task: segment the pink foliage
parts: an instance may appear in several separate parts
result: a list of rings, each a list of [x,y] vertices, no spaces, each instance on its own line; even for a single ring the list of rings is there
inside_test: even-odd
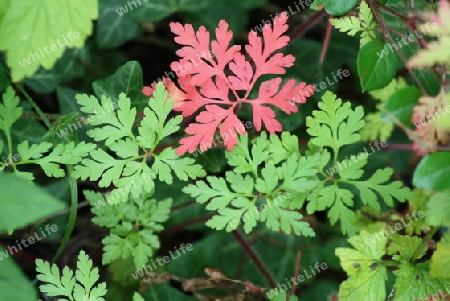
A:
[[[307,85],[303,82],[298,83],[292,79],[281,85],[282,79],[278,77],[260,82],[257,98],[250,99],[250,93],[256,82],[262,75],[271,74],[285,74],[285,69],[294,65],[295,57],[291,55],[287,55],[277,52],[288,44],[290,38],[285,34],[288,28],[286,14],[282,14],[274,19],[273,27],[266,23],[262,31],[262,37],[258,37],[256,33],[252,31],[248,34],[248,44],[244,46],[247,57],[241,52],[241,46],[229,46],[233,34],[226,21],[221,20],[218,27],[215,31],[216,39],[211,41],[209,33],[203,25],[195,32],[192,25],[172,22],[170,26],[172,31],[176,36],[174,41],[183,46],[175,53],[181,58],[171,64],[171,69],[177,73],[179,90],[171,80],[165,79],[165,83],[170,97],[174,98],[176,105],[174,110],[180,112],[186,117],[191,115],[204,108],[196,117],[195,121],[186,128],[186,133],[190,135],[180,140],[181,146],[177,148],[177,153],[181,155],[187,152],[193,153],[199,146],[202,152],[211,147],[217,128],[228,150],[232,150],[237,143],[237,134],[243,134],[246,130],[236,114],[241,104],[245,103],[251,105],[253,109],[253,122],[256,130],[261,131],[263,125],[271,133],[282,131],[281,123],[276,119],[275,113],[270,106],[277,107],[287,114],[298,112],[297,103],[306,103],[306,98],[314,94],[315,89],[313,85]],[[153,92],[148,87],[144,87],[145,94]]]

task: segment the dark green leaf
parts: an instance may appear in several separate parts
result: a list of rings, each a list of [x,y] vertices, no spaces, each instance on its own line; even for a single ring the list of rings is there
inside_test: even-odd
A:
[[[210,31],[213,38],[215,34],[214,32],[220,20],[225,19],[229,24],[230,29],[233,30],[234,38],[242,31],[248,22],[248,16],[246,10],[240,5],[241,1],[214,1],[204,9],[198,12],[185,13],[187,22],[193,24],[194,28],[204,25]],[[257,26],[262,26],[264,25],[261,21]]]
[[[385,44],[380,40],[373,40],[363,45],[361,48],[357,58],[357,67],[360,80],[361,86],[364,91],[369,91],[383,88],[389,84],[394,77],[396,72],[397,62],[396,55],[392,52],[390,52],[388,47],[385,48]]]
[[[324,5],[326,10],[329,14],[336,15],[336,16],[343,15],[350,11],[353,7],[354,8],[358,0],[322,0],[318,2],[320,2]]]
[[[130,18],[127,14],[120,14],[123,3],[119,0],[99,0],[99,17],[96,29],[96,40],[99,47],[104,49],[117,47],[139,35],[141,31],[138,23]]]
[[[384,108],[393,115],[404,124],[409,127],[412,123],[411,120],[413,109],[416,106],[421,95],[421,93],[417,87],[409,86],[396,91],[396,92],[389,97],[384,106]],[[382,120],[388,121],[392,121],[390,117],[385,113],[382,112],[381,116]]]
[[[149,98],[142,94],[143,83],[141,65],[135,61],[129,61],[118,69],[113,75],[107,78],[98,80],[93,83],[93,88],[96,95],[100,100],[103,95],[111,98],[114,102],[118,101],[120,93],[125,93],[132,101],[132,106],[146,106]]]
[[[414,185],[420,188],[439,191],[444,190],[450,188],[450,152],[436,152],[430,154],[423,158],[417,167],[414,173],[413,180]]]
[[[28,181],[22,179],[12,174],[0,173],[0,191],[3,191],[0,195],[0,201],[2,212],[0,219],[0,231],[10,231],[27,225],[49,215],[64,209],[65,205],[39,187]]]
[[[82,113],[81,112],[76,102],[75,95],[80,93],[80,92],[67,87],[59,86],[56,89],[57,96],[58,102],[60,109],[60,113],[62,114],[66,114],[74,112]]]
[[[90,64],[90,56],[89,49],[86,47],[81,49],[68,49],[60,59],[56,63],[52,69],[48,70],[41,67],[32,77],[27,78],[24,80],[25,84],[38,93],[50,93],[54,91],[59,84],[82,76],[85,74],[86,70],[80,61],[88,65]]]
[[[174,0],[170,1],[150,0],[136,0],[132,1],[126,0],[121,0],[122,6],[119,15],[123,15],[128,14],[133,19],[137,21],[146,21],[150,23],[153,23],[162,19],[176,12],[181,12],[198,11],[204,9],[211,0]]]
[[[6,250],[0,247],[0,284],[1,300],[28,301],[37,301],[37,293],[35,287],[16,264],[12,258],[8,250]]]
[[[179,291],[168,284],[164,283],[162,284],[152,284],[148,289],[143,295],[145,300],[160,301],[168,301],[166,300],[175,301],[194,301],[199,299],[191,297]]]

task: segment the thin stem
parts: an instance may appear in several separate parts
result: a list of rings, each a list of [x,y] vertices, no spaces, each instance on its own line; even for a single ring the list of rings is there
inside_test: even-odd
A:
[[[328,22],[325,36],[324,40],[321,54],[320,59],[319,61],[321,65],[323,64],[328,48],[329,43],[331,36],[332,28],[332,24],[329,22]],[[333,18],[332,17],[330,14],[329,19]]]
[[[323,17],[326,13],[324,9],[321,10],[317,12],[313,15],[301,26],[289,35],[291,39],[292,40],[301,36],[306,33],[307,30],[309,29]]]
[[[389,266],[398,267],[402,264],[401,263],[394,261],[386,260],[382,260],[384,261],[379,262],[385,266]]]
[[[33,233],[37,228],[38,227],[46,221],[52,218],[60,216],[66,214],[70,212],[71,208],[70,208],[63,210],[54,214],[47,216],[46,217],[41,219],[38,223],[31,228],[30,232]],[[84,202],[79,202],[77,208],[80,209],[86,207],[90,205],[90,202],[88,201],[82,201]]]
[[[25,90],[21,85],[16,85],[16,86],[21,92],[25,97],[30,104],[45,124],[48,129],[51,129],[53,126],[48,118],[37,105],[31,97]]]
[[[52,260],[52,263],[54,263],[64,250],[68,243],[73,230],[75,226],[78,208],[78,190],[77,183],[76,179],[72,177],[73,168],[72,165],[66,165],[67,170],[69,179],[69,185],[71,193],[71,206],[69,216],[69,218],[64,236],[58,249],[55,255]],[[45,124],[50,130],[53,126],[48,118],[41,110],[30,96],[21,85],[16,85],[28,101]],[[68,141],[67,137],[64,138]]]
[[[200,223],[204,222],[210,219],[215,214],[208,214],[208,215],[198,218],[189,221],[176,226],[169,229],[167,229],[161,232],[161,235],[170,235],[178,232],[190,226]]]
[[[414,141],[421,145],[422,150],[423,149],[428,149],[426,142],[425,142],[419,137],[415,134],[413,130],[412,130],[406,126],[394,115],[393,114],[382,107],[381,106],[381,111],[387,115],[399,128],[403,130],[403,132],[407,135],[409,139]]]
[[[420,90],[423,95],[427,95],[427,93],[424,87],[415,74],[411,68],[409,68],[407,62],[408,60],[403,53],[402,53],[400,48],[396,47],[396,44],[389,32],[386,25],[382,19],[378,10],[377,4],[376,2],[372,0],[368,0],[367,3],[369,6],[377,22],[381,27],[383,34],[385,37],[393,47],[400,58],[404,64],[415,83]]]
[[[407,42],[412,43],[420,46],[419,42],[413,41],[415,40],[410,40],[408,37],[402,34],[391,28],[387,27],[385,28],[390,31],[403,39],[409,41]]]
[[[35,120],[42,120],[39,115],[35,112],[31,111],[26,111],[24,112],[23,112],[20,118],[22,119]],[[44,113],[50,121],[51,120],[56,120],[65,115],[59,114],[54,114]]]
[[[54,263],[64,250],[68,243],[72,233],[75,226],[78,208],[78,194],[77,183],[76,179],[72,177],[73,168],[71,165],[67,165],[68,176],[69,178],[69,183],[71,194],[71,201],[69,217],[67,225],[64,236],[58,249],[55,255],[52,260],[52,263]]]
[[[387,12],[391,14],[396,16],[402,20],[406,22],[409,19],[406,16],[402,15],[391,8],[381,3],[378,3],[378,6]]]
[[[301,257],[302,253],[300,249],[297,251],[296,262],[294,272],[294,279],[298,279],[297,278],[299,274],[299,272],[301,261]],[[295,281],[294,280],[294,285],[291,290],[288,296],[289,299],[289,297],[294,295],[299,283]]]
[[[412,256],[410,260],[410,263],[414,263],[418,258],[417,258],[426,246],[428,242],[434,235],[439,229],[439,227],[432,227],[422,240],[421,243],[415,251]]]
[[[273,276],[272,275],[268,269],[263,263],[259,257],[256,252],[245,238],[239,231],[240,230],[234,230],[232,233],[252,260],[257,268],[258,268],[263,275],[266,279],[268,283],[271,288],[275,288],[276,287],[276,283]]]

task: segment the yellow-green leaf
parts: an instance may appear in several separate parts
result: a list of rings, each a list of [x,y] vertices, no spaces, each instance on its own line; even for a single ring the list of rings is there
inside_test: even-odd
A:
[[[75,47],[79,48],[83,47],[85,39],[92,33],[93,26],[92,21],[98,18],[98,1],[84,0],[22,0],[12,2],[0,23],[0,49],[6,52],[8,66],[11,68],[11,75],[14,82],[21,81],[25,76],[30,76],[41,66],[47,69],[52,68],[55,63],[62,55],[66,48]]]

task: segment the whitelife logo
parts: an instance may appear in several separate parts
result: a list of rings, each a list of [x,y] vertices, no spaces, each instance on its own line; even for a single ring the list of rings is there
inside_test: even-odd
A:
[[[306,1],[299,0],[301,1],[296,2],[295,1],[293,5],[288,5],[288,10],[281,13],[276,13],[274,17],[271,13],[269,20],[262,20],[261,24],[257,26],[255,26],[252,30],[256,32],[256,33],[261,32],[262,32],[263,26],[267,24],[271,25],[271,26],[275,24],[275,23],[274,19],[284,13],[287,17],[292,16],[298,13],[303,10],[308,9],[311,5],[313,1],[314,0],[304,0]]]
[[[69,40],[70,42],[74,40],[74,39],[78,39],[81,37],[80,36],[79,32],[75,32],[69,31],[66,38],[66,35],[62,35],[62,40],[63,38],[64,43],[61,43],[59,37],[57,40],[56,38],[56,43],[49,44],[51,45],[49,46],[44,46],[42,50],[39,46],[38,50],[38,54],[37,52],[30,52],[30,55],[26,58],[21,61],[19,61],[19,63],[21,67],[25,67],[31,64],[33,59],[33,63],[41,59],[45,56],[45,54],[49,55],[53,52],[54,52],[60,48],[63,48],[69,44]]]
[[[34,234],[26,239],[21,239],[20,242],[16,240],[17,245],[13,246],[8,246],[4,252],[0,252],[0,260],[1,262],[4,258],[8,258],[11,255],[13,255],[23,250],[21,247],[26,248],[35,243],[45,238],[53,233],[58,231],[58,229],[57,225],[48,225],[48,224],[43,228],[45,228],[45,232],[44,233],[44,229],[40,228],[38,229],[41,235],[40,237],[38,231],[35,231]]]
[[[387,56],[395,51],[397,51],[412,42],[417,42],[418,40],[424,36],[421,34],[416,30],[414,30],[414,34],[410,34],[407,38],[403,37],[399,40],[398,38],[397,40],[397,44],[395,44],[387,43],[381,51],[377,52],[377,56],[378,55],[380,59],[386,56]],[[426,25],[424,25],[424,33],[429,32],[435,31],[438,27],[437,23],[426,23]],[[430,28],[431,25],[431,30]]]
[[[313,277],[317,274],[324,270],[328,269],[328,267],[326,263],[322,262],[323,263],[316,262],[313,269],[313,267],[309,265],[309,273],[306,269],[296,277],[291,277],[290,281],[286,278],[285,278],[287,285],[285,284],[279,284],[276,286],[278,287],[273,289],[266,293],[267,297],[271,300],[274,296],[278,296],[281,292],[289,290],[288,289],[288,285],[290,290],[292,288],[291,281],[294,285],[298,285],[298,284],[303,282],[307,279],[309,279]]]
[[[137,0],[135,1],[127,1],[127,5],[125,5],[116,10],[116,11],[120,17],[121,16],[129,12],[128,8],[130,11],[137,7],[142,5],[144,3],[149,1],[147,0],[142,0],[143,3],[141,3],[141,0]],[[131,6],[133,5],[134,7]]]
[[[364,147],[364,152],[360,152],[357,156],[351,156],[351,158],[346,161],[339,162],[335,165],[326,170],[325,169],[326,174],[330,177],[334,174],[339,172],[346,168],[350,167],[352,165],[351,162],[357,163],[360,160],[362,160],[366,158],[377,151],[374,149],[374,145],[376,147],[378,151],[380,150],[380,146],[384,148],[388,145],[386,141],[382,141],[376,140],[373,147],[371,143],[369,143],[369,145],[372,151],[371,153],[367,151],[366,147]],[[347,156],[344,158],[347,159]]]
[[[394,225],[390,225],[383,230],[377,232],[372,236],[368,239],[367,239],[363,242],[368,246],[375,244],[376,242],[381,240],[383,237],[387,237],[391,238],[391,234],[392,234],[401,230],[405,228],[416,221],[420,218],[424,218],[425,216],[425,212],[423,211],[413,211],[412,215],[408,215],[404,218],[400,218],[400,222],[395,223]],[[408,222],[405,221],[407,220]]]
[[[101,112],[97,112],[97,110],[94,110],[92,115],[88,117],[83,116],[79,117],[77,122],[75,124],[75,122],[61,129],[56,132],[56,135],[60,138],[66,137],[69,133],[70,129],[70,133],[74,132],[86,125],[89,124],[96,119],[97,119],[113,112],[118,109],[118,103],[114,102],[110,104],[103,105],[106,110],[106,111],[102,109]],[[82,122],[85,125],[81,125]]]
[[[179,256],[175,256],[172,252],[173,251],[169,251],[170,256],[164,256],[161,258],[156,258],[156,262],[157,261],[159,266],[161,267],[165,264],[169,263],[170,261],[175,259],[181,256],[180,251],[181,249],[183,254],[186,254],[186,250],[189,251],[193,250],[193,246],[189,242],[185,247],[184,243],[182,244],[181,244],[179,248],[175,247],[176,252]],[[132,272],[132,276],[134,279],[138,279],[138,277],[143,277],[144,275],[144,271],[148,273],[150,272],[154,272],[157,268],[155,264],[155,261],[152,259],[150,264],[145,266],[144,268],[133,273]]]
[[[295,97],[292,99],[296,102],[298,102],[300,98],[305,96],[305,94],[308,95],[314,92],[319,92],[332,86],[347,77],[350,76],[350,71],[346,69],[342,70],[343,69],[336,70],[336,74],[333,72],[328,76],[325,77],[325,81],[313,84],[314,88],[313,92],[312,90],[312,86],[309,91],[308,88],[305,88],[305,91],[300,93]]]

